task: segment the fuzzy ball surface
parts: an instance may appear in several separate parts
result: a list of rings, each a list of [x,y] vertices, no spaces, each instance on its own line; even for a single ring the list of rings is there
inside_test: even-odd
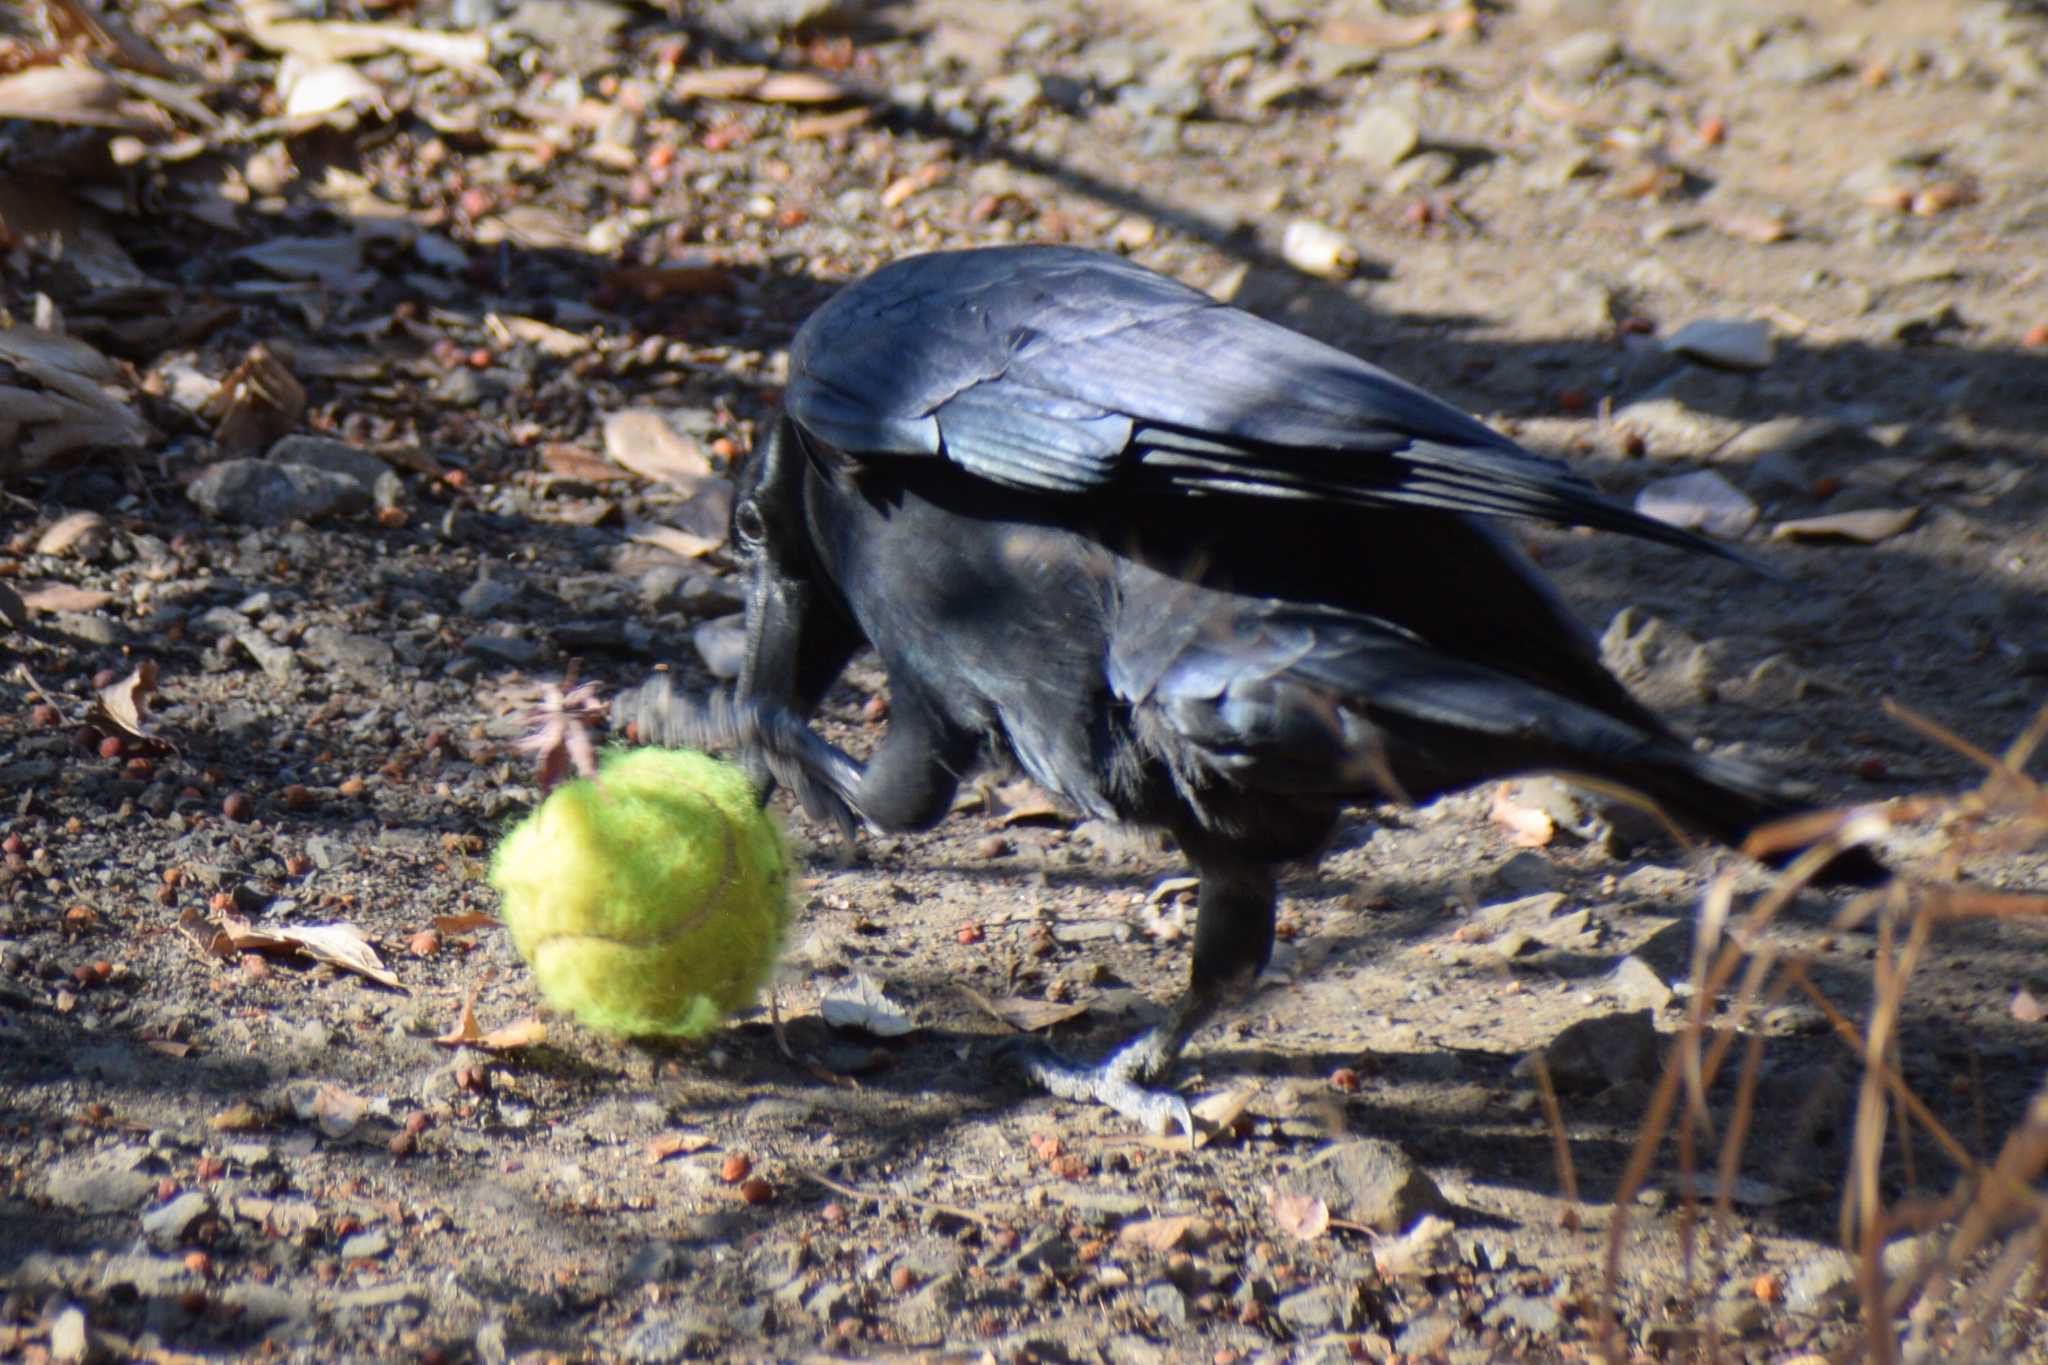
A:
[[[785,848],[777,822],[757,806],[747,776],[736,766],[687,750],[641,748],[607,753],[597,778],[561,784],[500,842],[489,869],[511,937],[549,1002],[597,1030],[622,1037],[700,1036],[753,1000],[777,960],[790,914]]]

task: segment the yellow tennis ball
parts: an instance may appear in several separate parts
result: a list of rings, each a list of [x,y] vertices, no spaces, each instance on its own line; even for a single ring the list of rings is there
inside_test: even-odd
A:
[[[600,1031],[621,1036],[700,1036],[754,999],[777,959],[790,913],[784,844],[777,823],[755,803],[752,787],[742,770],[697,752],[641,747],[606,754],[598,777],[562,784],[500,842],[489,869],[513,941],[550,1003]]]

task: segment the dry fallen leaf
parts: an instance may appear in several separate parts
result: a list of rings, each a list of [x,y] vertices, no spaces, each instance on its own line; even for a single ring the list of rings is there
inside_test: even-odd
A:
[[[55,124],[125,129],[137,131],[165,129],[170,125],[167,117],[152,104],[127,98],[121,83],[93,68],[43,65],[0,76],[0,117]]]
[[[1555,822],[1548,813],[1536,807],[1517,803],[1512,796],[1512,784],[1503,783],[1495,788],[1489,812],[1490,820],[1506,829],[1510,844],[1527,849],[1547,846],[1555,836]]]
[[[306,1086],[288,1091],[294,1113],[301,1120],[314,1122],[321,1132],[331,1138],[346,1137],[358,1127],[370,1112],[370,1102],[329,1083],[321,1083],[316,1087]]]
[[[724,543],[724,537],[699,535],[679,528],[651,522],[633,522],[627,526],[627,538],[633,542],[657,547],[685,559],[697,559],[716,550]]]
[[[1771,539],[1836,541],[1863,544],[1877,544],[1901,533],[1910,527],[1917,518],[1918,508],[1899,508],[1856,510],[1782,522],[1772,529]]]
[[[485,927],[496,927],[501,923],[493,916],[477,910],[450,915],[433,916],[432,922],[435,929],[444,934],[454,934]]]
[[[1135,1220],[1124,1224],[1117,1229],[1116,1242],[1120,1247],[1135,1248],[1162,1254],[1172,1251],[1184,1241],[1200,1220],[1194,1215],[1179,1215]]]
[[[1446,1219],[1432,1214],[1424,1216],[1405,1232],[1398,1236],[1378,1241],[1373,1248],[1374,1260],[1381,1275],[1390,1278],[1416,1275],[1429,1268],[1435,1251],[1453,1231],[1453,1225]]]
[[[148,695],[156,689],[157,667],[153,661],[145,660],[126,676],[100,689],[87,713],[87,721],[101,728],[118,730],[132,737],[155,744],[165,743],[147,728],[145,716]]]
[[[693,1153],[713,1146],[713,1139],[703,1134],[683,1132],[673,1132],[660,1135],[647,1142],[646,1155],[649,1164],[658,1164],[673,1156]]]
[[[622,480],[630,476],[628,471],[592,452],[564,443],[550,443],[542,448],[542,466],[550,474],[578,482],[596,484]]]
[[[1311,1241],[1323,1235],[1330,1226],[1330,1217],[1326,1204],[1319,1198],[1285,1193],[1269,1187],[1268,1195],[1269,1211],[1281,1231],[1299,1240]]]
[[[994,1018],[1021,1032],[1037,1032],[1086,1014],[1088,1007],[1085,1003],[1062,1004],[1021,997],[987,998],[968,987],[967,993],[973,1002]]]
[[[671,95],[678,100],[697,98],[744,99],[778,103],[822,103],[847,98],[848,93],[843,87],[823,76],[804,72],[776,72],[764,67],[740,67],[693,71],[680,74],[670,88]]]
[[[46,613],[95,611],[114,600],[114,594],[105,590],[84,588],[65,584],[50,584],[30,589],[15,599],[25,609]]]
[[[208,922],[190,909],[180,916],[179,927],[210,956],[227,959],[240,952],[274,952],[299,954],[355,973],[392,989],[405,990],[398,977],[387,969],[360,929],[348,923],[290,926],[260,929],[238,916],[224,916],[215,932],[207,935]]]
[[[899,1037],[911,1032],[915,1026],[901,1006],[888,998],[881,983],[874,977],[865,973],[857,973],[837,983],[820,995],[820,1012],[827,1024],[837,1028],[858,1030],[879,1038]]]
[[[677,431],[660,411],[650,408],[633,408],[609,414],[602,423],[606,457],[616,466],[650,480],[666,482],[687,488],[713,473],[708,455],[691,439]]]
[[[103,534],[107,523],[100,514],[90,511],[80,511],[63,516],[46,528],[35,540],[33,550],[38,554],[55,556],[97,534]]]
[[[503,1051],[535,1046],[545,1041],[547,1032],[544,1022],[534,1018],[527,1018],[488,1032],[481,1031],[474,1013],[474,1004],[479,988],[473,984],[465,997],[457,1023],[450,1032],[432,1039],[437,1044],[449,1047],[474,1047],[487,1051]]]

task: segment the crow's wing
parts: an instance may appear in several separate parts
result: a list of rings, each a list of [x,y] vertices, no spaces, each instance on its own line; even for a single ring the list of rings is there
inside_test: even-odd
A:
[[[1128,605],[1111,647],[1112,691],[1131,704],[1141,740],[1160,750],[1176,775],[1196,775],[1188,798],[1201,805],[1204,772],[1222,779],[1230,789],[1284,796],[1316,795],[1420,801],[1515,772],[1561,772],[1647,797],[1685,825],[1737,843],[1751,827],[1798,808],[1770,776],[1739,762],[1703,755],[1659,727],[1649,728],[1510,674],[1449,654],[1394,624],[1365,615],[1282,602],[1230,597],[1179,584],[1161,586],[1148,602]]]
[[[929,254],[897,261],[841,292],[809,320],[793,342],[786,408],[800,427],[854,456],[938,456],[984,479],[1032,491],[1081,494],[1117,485],[1194,494],[1222,492],[1525,517],[1596,526],[1728,555],[1721,547],[1615,504],[1559,462],[1535,456],[1479,422],[1381,369],[1112,255],[1070,248],[1018,247]]]

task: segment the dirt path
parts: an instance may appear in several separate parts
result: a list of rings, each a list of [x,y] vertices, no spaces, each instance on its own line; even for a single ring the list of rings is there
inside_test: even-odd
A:
[[[1617,1210],[1623,1171],[1693,1002],[1694,921],[1715,868],[1738,871],[1738,913],[1769,880],[1536,786],[1356,815],[1321,866],[1289,875],[1280,960],[1256,999],[1192,1049],[1182,1087],[1235,1117],[1192,1154],[1010,1084],[992,1064],[1005,1009],[1085,1007],[1050,1036],[1084,1054],[1137,1028],[1186,972],[1186,896],[1171,852],[1058,814],[1000,773],[933,836],[873,839],[853,867],[798,817],[803,907],[780,994],[801,1064],[780,1057],[762,1011],[680,1052],[615,1045],[543,1012],[480,878],[490,840],[537,792],[512,743],[522,709],[568,665],[615,687],[666,661],[700,683],[732,641],[721,477],[771,411],[789,333],[838,283],[905,251],[1002,240],[1110,247],[1401,371],[1630,496],[1730,521],[1782,581],[1613,539],[1539,531],[1528,538],[1634,687],[1688,733],[1795,772],[1832,802],[1964,789],[1981,770],[1879,708],[1890,696],[1987,749],[2006,745],[2048,698],[2048,23],[2036,5],[1562,0],[1433,14],[1355,4],[734,1],[664,12],[605,3],[330,4],[319,17],[204,1],[120,6],[106,37],[31,5],[1,38],[0,185],[0,580],[29,602],[0,679],[0,1357],[29,1359],[1325,1361],[1597,1358],[1606,1237],[1624,1210],[1616,1358],[1861,1359],[1856,1265],[1838,1251],[1864,1069],[1809,996],[1703,1007],[1761,1058],[1753,1107],[1722,1074],[1693,1137],[1704,1168],[1739,1115],[1752,1120],[1727,1221],[1696,1227],[1674,1139]],[[1915,955],[1891,1056],[1922,1117],[1869,1090],[1863,1120],[1890,1123],[1869,1193],[1900,1220],[1884,1273],[1945,1242],[1956,1154],[1988,1160],[2020,1123],[2047,1064],[2048,926],[2022,917],[1942,925]],[[2037,1269],[2008,1293],[1982,1254],[1891,1325],[1891,1340],[1964,1359],[2048,1356]],[[1814,989],[1861,1029],[1900,941],[1827,927],[1844,902],[1811,897],[1748,946],[1806,958]],[[882,982],[916,1027],[890,1042],[828,1030],[818,996],[860,973]],[[396,983],[220,933],[352,924]],[[864,664],[828,700],[825,728],[860,750],[886,725],[880,674]],[[442,1043],[469,996],[484,1031],[544,1015],[546,1043],[504,1051]],[[2038,845],[1972,854],[1972,877],[2015,893],[2044,885]],[[1925,822],[1889,839],[1893,865],[1936,879],[1946,840]],[[1577,1199],[1525,1056],[1548,1049]]]

